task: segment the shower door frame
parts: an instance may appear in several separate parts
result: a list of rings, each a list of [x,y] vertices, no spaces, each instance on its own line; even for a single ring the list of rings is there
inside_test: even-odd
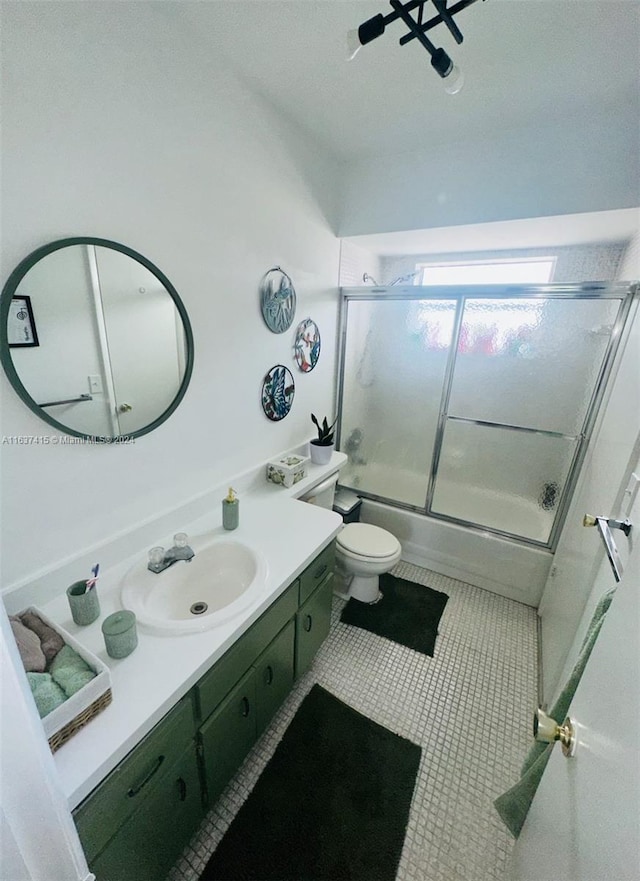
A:
[[[564,284],[449,286],[386,286],[341,288],[338,343],[339,349],[337,400],[338,419],[337,428],[337,447],[341,444],[348,309],[349,301],[446,300],[455,302],[454,323],[442,385],[442,390],[424,508],[358,489],[358,494],[367,499],[384,503],[449,523],[453,523],[478,532],[488,532],[504,539],[555,552],[614,364],[634,298],[640,288],[638,284],[619,282],[592,282],[579,284]],[[612,299],[621,301],[582,425],[580,433],[574,435],[501,423],[452,416],[448,413],[465,305],[467,301],[480,299]],[[543,542],[431,510],[445,428],[448,420],[527,433],[574,440],[576,445],[547,542]]]

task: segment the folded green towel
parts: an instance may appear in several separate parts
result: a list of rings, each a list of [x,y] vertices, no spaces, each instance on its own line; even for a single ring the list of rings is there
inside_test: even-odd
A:
[[[36,614],[30,611],[26,611],[19,616],[22,623],[39,637],[42,650],[45,656],[47,663],[50,664],[62,647],[65,645],[64,640],[60,634],[47,624]]]
[[[494,801],[494,806],[505,824],[514,837],[518,837],[552,751],[554,744],[535,741],[531,747],[523,764],[519,781]],[[549,712],[550,717],[562,724],[567,716],[570,706],[616,590],[614,587],[601,597],[594,612],[575,664],[571,674],[558,698]]]
[[[68,645],[64,645],[51,664],[50,671],[51,675],[55,681],[64,691],[69,698],[97,675],[76,652]]]
[[[63,690],[52,678],[50,674],[46,673],[41,673],[27,672],[27,676],[36,704],[40,717],[43,718],[63,703],[68,698]]]
[[[10,623],[14,636],[23,664],[25,671],[41,673],[45,671],[46,665],[46,659],[41,647],[40,639],[33,631],[26,627],[20,619],[16,616],[10,616]]]

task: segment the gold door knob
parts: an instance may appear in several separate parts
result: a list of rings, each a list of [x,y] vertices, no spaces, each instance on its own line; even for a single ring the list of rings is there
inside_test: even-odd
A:
[[[118,408],[119,412],[124,413],[131,411],[133,409],[131,405],[127,403],[122,403]]]
[[[542,709],[538,709],[534,715],[533,726],[533,732],[535,740],[541,742],[552,743],[559,740],[561,743],[563,753],[566,757],[570,757],[574,755],[576,747],[575,728],[571,719],[567,717],[561,726],[553,719],[546,714]]]
[[[597,525],[597,518],[591,515],[585,514],[583,518],[583,527],[592,527]]]

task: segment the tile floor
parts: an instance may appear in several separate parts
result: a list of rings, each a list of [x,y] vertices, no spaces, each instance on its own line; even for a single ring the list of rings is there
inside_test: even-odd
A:
[[[535,611],[529,607],[401,561],[392,573],[448,594],[433,659],[338,620],[345,601],[334,598],[332,629],[309,671],[298,683],[171,871],[167,881],[195,881],[258,778],[305,695],[316,682],[370,718],[422,746],[422,754],[397,881],[503,881],[513,840],[492,806],[493,799],[514,783],[530,742],[530,720],[537,703],[537,640]]]

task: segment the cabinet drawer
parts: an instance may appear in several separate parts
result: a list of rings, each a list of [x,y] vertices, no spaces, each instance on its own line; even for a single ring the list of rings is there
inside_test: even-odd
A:
[[[335,543],[333,540],[318,556],[308,568],[304,571],[300,577],[299,598],[299,605],[302,606],[327,576],[328,574],[333,572],[334,568],[335,552]]]
[[[254,666],[256,683],[257,725],[257,736],[261,734],[292,688],[294,680],[294,663],[295,623],[292,619],[260,657]]]
[[[209,806],[213,805],[226,784],[240,765],[256,740],[255,670],[251,668],[210,717],[201,727],[199,737]]]
[[[195,747],[193,743],[160,778],[150,783],[144,802],[119,830],[90,866],[99,881],[157,881],[165,877],[182,850],[190,840],[204,814],[202,802]]]
[[[333,573],[330,573],[297,613],[296,618],[296,647],[295,651],[296,659],[295,674],[297,678],[309,668],[321,644],[327,636],[330,630],[333,586]]]
[[[254,663],[256,659],[285,625],[296,613],[298,602],[298,583],[296,580],[226,653],[200,681],[195,687],[197,693],[199,718],[203,720],[207,718],[234,685]]]
[[[107,777],[73,813],[74,819],[88,862],[105,847],[108,841],[144,799],[152,783],[162,776],[168,768],[193,740],[195,732],[191,698],[189,694],[161,720],[138,745]]]

